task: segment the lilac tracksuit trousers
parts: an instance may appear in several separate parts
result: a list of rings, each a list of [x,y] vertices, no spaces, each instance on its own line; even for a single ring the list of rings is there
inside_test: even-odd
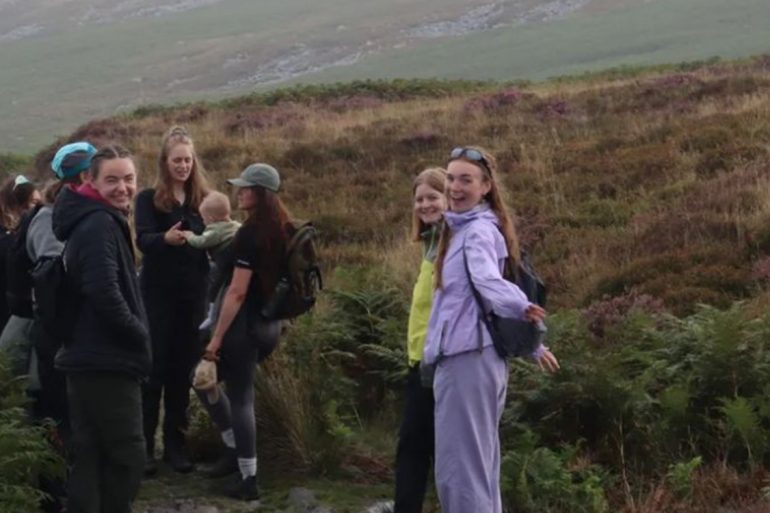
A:
[[[507,364],[497,354],[492,346],[488,346],[481,351],[471,351],[444,358],[437,367],[434,380],[435,410],[435,481],[443,513],[502,513],[501,497],[499,481],[500,469],[500,444],[498,427],[505,403],[508,373]]]
[[[435,290],[424,353],[425,364],[437,364],[434,381],[435,413],[435,480],[443,513],[501,513],[499,424],[504,407],[508,375],[507,364],[496,353],[490,336],[481,320],[481,313],[472,292],[468,278],[469,274],[486,310],[506,317],[523,318],[530,303],[524,293],[515,285],[503,279],[501,270],[508,253],[504,238],[498,228],[498,219],[485,202],[469,211],[461,213],[447,212],[444,218],[452,234],[443,263],[442,288]],[[465,270],[464,253],[467,257],[469,273]]]

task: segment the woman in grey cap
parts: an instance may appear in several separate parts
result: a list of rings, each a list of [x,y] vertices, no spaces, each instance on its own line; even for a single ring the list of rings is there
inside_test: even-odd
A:
[[[231,460],[236,456],[241,478],[225,493],[232,497],[244,500],[256,500],[259,496],[256,481],[257,460],[256,455],[256,425],[254,411],[254,377],[256,365],[273,351],[278,343],[280,332],[280,321],[266,321],[259,315],[260,309],[274,291],[284,266],[283,261],[290,231],[289,215],[277,194],[280,186],[280,178],[277,170],[268,164],[257,163],[247,167],[238,178],[228,180],[237,190],[238,208],[247,212],[248,217],[236,234],[233,244],[233,257],[230,280],[225,293],[218,320],[205,353],[205,358],[219,361],[219,379],[226,382],[226,392],[221,389],[212,405],[204,394],[198,394],[227,443],[226,433],[232,433],[232,447],[227,451]]]

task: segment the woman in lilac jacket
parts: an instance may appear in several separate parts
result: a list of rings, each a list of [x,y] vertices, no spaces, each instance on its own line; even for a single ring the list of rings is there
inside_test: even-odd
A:
[[[545,318],[545,310],[529,301],[518,287],[504,279],[501,272],[508,255],[519,256],[518,242],[512,221],[503,203],[500,185],[496,177],[496,160],[479,147],[459,147],[452,151],[447,169],[447,191],[449,203],[435,268],[436,286],[424,354],[424,363],[435,365],[434,393],[435,399],[435,481],[443,513],[502,513],[499,479],[500,468],[499,423],[504,407],[508,376],[507,363],[498,356],[483,322],[466,273],[463,255],[465,251],[470,274],[486,308],[501,316],[540,321]],[[558,361],[545,346],[539,346],[531,357],[543,368],[554,373],[558,368]]]

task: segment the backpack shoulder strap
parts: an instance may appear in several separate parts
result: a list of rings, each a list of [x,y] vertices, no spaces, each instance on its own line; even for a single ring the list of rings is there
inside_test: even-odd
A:
[[[316,231],[311,221],[298,221],[296,222],[290,223],[294,231],[291,235],[286,248],[286,253],[289,254],[300,244],[308,238],[314,236]]]
[[[485,318],[487,311],[484,308],[482,300],[480,294],[476,288],[473,282],[472,275],[470,271],[467,258],[466,249],[464,241],[463,242],[462,252],[463,254],[463,261],[466,274],[471,290],[479,308]]]
[[[466,251],[465,242],[464,238],[462,249],[464,266],[469,285],[479,310],[479,316],[491,337],[494,331],[490,321],[489,315],[484,306],[481,296],[473,282],[472,275],[469,268]],[[479,351],[483,350],[483,336],[481,332],[481,326],[477,324],[478,328],[478,345]]]

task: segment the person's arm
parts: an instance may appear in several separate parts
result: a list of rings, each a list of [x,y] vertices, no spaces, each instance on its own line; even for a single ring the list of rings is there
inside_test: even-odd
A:
[[[465,248],[468,266],[473,284],[484,302],[499,316],[516,318],[542,322],[546,313],[542,307],[530,302],[524,293],[519,287],[503,278],[500,270],[495,245],[501,242],[496,240],[494,233],[482,230],[476,230],[468,233],[465,243]],[[558,361],[547,346],[540,344],[530,356],[542,369],[552,373],[559,369]]]
[[[158,223],[154,201],[154,191],[150,190],[144,190],[137,197],[135,211],[136,242],[137,246],[143,254],[150,254],[161,250],[166,245],[181,245],[186,242],[183,233],[179,228],[182,223],[178,223],[165,231]]]
[[[205,358],[212,360],[216,360],[219,351],[221,347],[224,335],[230,327],[245,301],[247,294],[249,285],[253,272],[250,268],[235,267],[231,282],[226,292],[215,329],[210,342],[207,346],[205,352]]]
[[[121,291],[119,283],[119,266],[120,250],[118,237],[122,236],[114,225],[114,221],[109,218],[108,214],[96,214],[89,226],[90,230],[87,236],[79,235],[77,239],[69,242],[76,254],[80,278],[80,285],[83,294],[97,314],[100,322],[111,326],[116,333],[129,333],[137,337],[127,337],[133,340],[142,338],[146,331],[141,321],[131,310]],[[93,234],[102,234],[98,237],[90,236]]]
[[[529,357],[532,360],[537,363],[542,370],[547,371],[554,374],[560,367],[559,363],[557,359],[547,346],[540,344]]]
[[[63,243],[57,239],[53,231],[52,224],[52,211],[47,208],[40,210],[31,221],[27,231],[26,248],[29,257],[32,262],[36,262],[43,257],[53,257],[61,254],[64,247]]]
[[[465,254],[472,283],[478,292],[485,306],[499,316],[532,320],[542,320],[544,313],[541,307],[530,302],[522,290],[514,284],[504,279],[500,271],[500,264],[495,246],[505,242],[497,241],[492,230],[476,229],[467,233],[464,245]]]
[[[199,249],[209,249],[218,245],[221,243],[225,235],[225,233],[221,231],[206,229],[201,235],[197,235],[193,232],[188,230],[182,232],[188,244],[193,247]]]

